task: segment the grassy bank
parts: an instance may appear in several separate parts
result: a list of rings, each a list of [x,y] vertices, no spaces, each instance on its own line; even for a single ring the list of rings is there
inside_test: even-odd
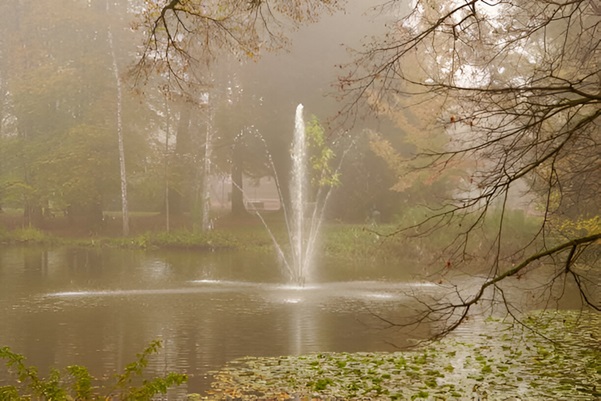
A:
[[[210,251],[239,249],[257,252],[273,252],[273,238],[284,248],[289,247],[289,234],[282,214],[276,212],[266,213],[260,218],[251,214],[240,217],[222,216],[215,219],[213,229],[205,232],[195,231],[189,218],[172,219],[169,232],[165,228],[165,217],[159,214],[133,213],[131,217],[131,235],[126,237],[120,235],[120,219],[118,215],[109,215],[106,225],[97,231],[88,231],[64,217],[49,218],[41,228],[21,227],[17,212],[0,214],[0,244],[25,244],[58,246],[63,245],[91,247],[105,246],[110,247],[152,249],[162,248]],[[461,237],[462,226],[448,226],[430,232],[427,227],[421,232],[415,229],[399,232],[398,224],[347,224],[335,222],[325,222],[317,246],[323,255],[343,260],[376,259],[392,262],[418,260],[425,265],[443,265],[449,258],[447,245]],[[524,244],[536,229],[536,220],[517,213],[506,218],[505,226],[509,240],[503,248],[508,255]],[[476,229],[466,250],[471,255],[485,254],[495,236],[498,223],[493,217],[486,224]],[[410,223],[417,216],[405,216]],[[408,224],[406,220],[400,224]]]
[[[98,235],[75,237],[57,235],[51,231],[32,228],[17,228],[10,230],[0,228],[0,243],[10,245],[100,247],[132,249],[169,249],[195,251],[217,251],[240,250],[249,252],[274,253],[274,238],[286,253],[289,248],[289,238],[284,224],[277,222],[269,226],[270,233],[262,224],[229,225],[204,232],[197,232],[184,228],[168,232],[162,231],[149,231],[125,237],[119,236],[102,236]],[[407,254],[409,248],[401,243],[399,238],[384,238],[367,227],[359,225],[325,224],[317,246],[325,256],[342,260],[371,259],[394,260]],[[392,227],[379,227],[390,231]]]

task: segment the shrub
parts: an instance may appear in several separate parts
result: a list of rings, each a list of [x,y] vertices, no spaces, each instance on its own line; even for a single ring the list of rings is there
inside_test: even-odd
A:
[[[46,401],[97,400],[148,401],[158,394],[165,394],[170,387],[179,386],[187,381],[187,375],[170,372],[162,377],[157,377],[150,380],[135,380],[138,384],[134,384],[134,379],[142,379],[144,371],[148,364],[150,356],[158,352],[162,344],[159,340],[154,340],[144,351],[137,355],[137,359],[125,367],[122,373],[116,375],[114,383],[102,383],[91,376],[87,368],[77,365],[69,366],[62,371],[52,369],[47,378],[40,377],[36,368],[25,364],[25,357],[13,352],[7,347],[0,348],[0,359],[4,360],[9,372],[15,376],[17,384],[12,385],[0,386],[0,401],[42,400]]]

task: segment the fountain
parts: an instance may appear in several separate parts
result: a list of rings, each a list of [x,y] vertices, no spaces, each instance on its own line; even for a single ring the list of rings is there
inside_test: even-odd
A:
[[[303,105],[299,104],[296,109],[295,120],[295,125],[292,150],[292,160],[291,183],[290,190],[292,213],[289,234],[290,238],[292,263],[291,280],[297,284],[303,285],[305,278],[305,269],[309,269],[313,253],[314,238],[318,231],[312,232],[315,229],[312,217],[309,222],[309,227],[305,227],[305,214],[308,212],[307,207],[307,148],[305,126],[303,115]]]
[[[308,179],[309,171],[308,166],[309,158],[303,110],[303,105],[299,104],[296,109],[293,142],[291,151],[292,163],[290,186],[290,211],[282,202],[288,237],[289,252],[285,252],[284,248],[277,240],[259,212],[255,212],[259,217],[269,233],[290,281],[294,286],[303,287],[307,281],[311,281],[314,264],[316,245],[326,205],[331,192],[331,186],[319,186],[314,197],[309,198],[310,189]],[[282,199],[281,187],[276,172],[275,177],[280,197]]]

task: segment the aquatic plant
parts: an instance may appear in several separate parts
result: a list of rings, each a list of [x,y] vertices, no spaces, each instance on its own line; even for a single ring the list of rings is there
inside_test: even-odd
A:
[[[235,361],[216,373],[211,396],[220,399],[230,397],[241,399],[346,399],[395,400],[441,399],[450,400],[483,399],[495,400],[508,399],[512,396],[530,400],[568,399],[573,400],[594,400],[601,396],[601,350],[598,339],[601,334],[601,316],[595,312],[571,311],[533,313],[520,322],[505,322],[495,319],[483,322],[485,330],[469,338],[449,337],[413,351],[386,353],[326,353],[268,358],[246,358]]]

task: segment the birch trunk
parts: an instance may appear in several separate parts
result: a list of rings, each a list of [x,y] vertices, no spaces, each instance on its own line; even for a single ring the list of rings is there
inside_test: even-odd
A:
[[[114,46],[112,34],[110,27],[109,26],[108,35],[108,42],[112,59],[113,72],[115,76],[117,93],[117,108],[116,112],[117,124],[118,148],[119,154],[120,176],[121,189],[123,236],[129,236],[129,216],[127,190],[127,180],[124,149],[122,115],[122,86]]]
[[[170,194],[169,185],[169,150],[170,128],[171,130],[170,121],[170,113],[171,111],[166,96],[165,101],[165,117],[166,122],[165,133],[165,142],[164,165],[164,187],[165,216],[166,232],[170,232],[170,215],[171,211],[170,209],[169,192]]]
[[[209,108],[206,127],[204,163],[203,170],[201,199],[202,203],[201,207],[202,213],[202,217],[201,221],[202,227],[202,231],[207,231],[211,228],[209,215],[210,213],[210,188],[209,184],[212,149],[212,111],[208,105]]]

